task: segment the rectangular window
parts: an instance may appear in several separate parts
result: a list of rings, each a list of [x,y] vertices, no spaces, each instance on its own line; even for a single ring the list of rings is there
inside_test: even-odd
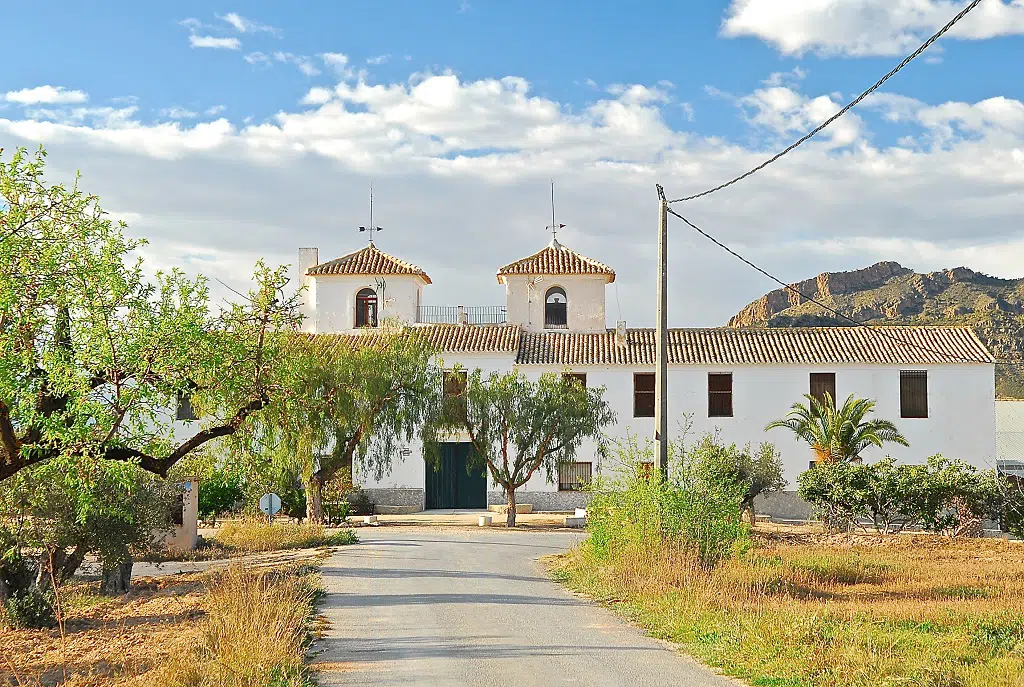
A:
[[[455,419],[465,419],[467,412],[467,408],[465,394],[467,386],[467,372],[464,370],[446,370],[444,374],[443,391],[445,404],[454,415]]]
[[[822,404],[826,403],[826,393],[834,405],[836,401],[836,377],[835,373],[810,373],[810,395],[816,399]]]
[[[928,410],[927,371],[921,370],[901,370],[900,375],[900,386],[901,418],[928,418]]]
[[[562,373],[563,381],[579,384],[583,388],[587,388],[587,375],[584,373]]]
[[[559,491],[578,491],[582,489],[591,482],[592,476],[592,462],[559,463]]]
[[[184,493],[179,493],[171,499],[170,505],[169,503],[171,524],[178,526],[184,525]]]
[[[655,417],[655,373],[634,373],[634,417]]]
[[[733,417],[733,382],[732,373],[708,373],[708,417]]]

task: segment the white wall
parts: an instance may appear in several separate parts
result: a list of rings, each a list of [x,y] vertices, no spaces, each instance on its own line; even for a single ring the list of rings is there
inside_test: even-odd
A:
[[[506,299],[509,323],[520,324],[528,331],[543,331],[545,297],[549,289],[558,286],[565,291],[567,299],[568,329],[572,331],[589,332],[602,332],[606,330],[605,295],[607,277],[599,275],[552,275],[543,277],[532,292],[528,285],[534,277],[522,276],[505,276],[506,283]]]
[[[686,413],[692,422],[690,441],[698,439],[708,432],[719,431],[723,440],[740,445],[770,441],[779,449],[790,489],[796,489],[796,479],[813,457],[809,448],[782,428],[765,433],[765,425],[786,415],[790,406],[808,392],[810,372],[836,372],[836,393],[841,403],[850,393],[877,401],[875,416],[893,421],[911,444],[907,448],[889,443],[884,449],[870,449],[863,454],[868,461],[888,454],[907,462],[922,462],[929,456],[940,453],[986,469],[995,465],[994,373],[991,365],[913,366],[928,371],[929,417],[925,419],[900,419],[900,372],[901,366],[847,366],[836,367],[782,366],[695,367],[671,365],[668,377],[670,436],[678,436]],[[570,371],[586,373],[588,387],[606,386],[606,399],[617,414],[617,423],[605,433],[610,437],[625,437],[630,431],[643,438],[653,438],[654,418],[633,418],[633,372],[655,372],[653,367],[618,367],[580,366]],[[733,418],[709,418],[707,410],[707,372],[733,372]],[[519,368],[533,380],[543,372],[563,372],[561,367],[523,366]],[[586,461],[597,455],[595,441],[582,445],[577,460]],[[528,489],[557,489],[557,485],[531,484]],[[603,467],[612,468],[612,458]],[[595,469],[601,459],[594,457]]]
[[[877,401],[875,416],[893,421],[910,442],[909,448],[887,443],[884,449],[869,448],[863,456],[869,461],[889,454],[905,462],[921,463],[934,453],[961,459],[980,468],[993,468],[996,461],[994,381],[993,366],[977,365],[912,366],[845,366],[755,366],[715,367],[670,366],[668,383],[669,393],[670,437],[679,436],[686,414],[692,422],[690,443],[710,432],[719,432],[722,440],[739,445],[772,442],[781,453],[789,490],[795,490],[797,476],[806,469],[813,456],[808,446],[783,429],[763,431],[769,422],[784,417],[792,404],[808,393],[810,372],[836,372],[836,391],[841,403],[850,394]],[[617,416],[617,422],[605,432],[610,438],[622,438],[631,432],[643,439],[654,437],[654,418],[633,418],[633,372],[654,372],[653,367],[578,366],[570,371],[586,373],[588,387],[606,386],[606,398]],[[929,418],[922,419],[900,418],[900,369],[928,369]],[[409,459],[395,461],[391,474],[380,480],[361,480],[364,487],[424,487],[425,476],[421,445],[413,441]],[[733,418],[707,417],[707,374],[711,372],[733,372]],[[452,356],[444,361],[449,367],[457,361],[467,368],[506,371],[512,368],[512,357]],[[602,464],[596,441],[585,441],[577,452],[577,460],[594,462],[594,469],[612,470],[616,462],[613,455]],[[523,489],[529,491],[557,491],[557,485],[538,473]],[[544,372],[562,373],[568,369],[556,366],[518,366],[528,378],[535,380]]]
[[[355,329],[355,308],[356,294],[362,289],[368,287],[377,290],[376,277],[357,275],[327,275],[310,278],[311,286],[310,295],[314,298],[310,322],[305,323],[304,330],[314,333],[331,333]],[[378,292],[378,321],[393,318],[409,323],[417,322],[421,290],[425,283],[418,275],[389,275],[382,277],[386,282],[386,290],[382,297]]]

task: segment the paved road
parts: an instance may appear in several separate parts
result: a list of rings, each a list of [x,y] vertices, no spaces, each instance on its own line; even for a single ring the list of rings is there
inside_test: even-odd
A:
[[[323,575],[327,592],[322,611],[331,625],[326,638],[316,643],[314,661],[321,664],[320,684],[373,686],[418,685],[437,687],[507,685],[597,687],[640,686],[733,686],[737,683],[716,675],[624,623],[611,612],[572,596],[543,573],[536,560],[541,556],[564,551],[580,539],[575,533],[386,528],[360,531],[361,544],[341,548],[324,566]]]

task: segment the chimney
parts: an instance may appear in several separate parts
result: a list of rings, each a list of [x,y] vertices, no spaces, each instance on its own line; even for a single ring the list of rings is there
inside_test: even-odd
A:
[[[305,284],[306,280],[305,276],[308,269],[319,264],[318,255],[318,248],[314,247],[310,248],[299,248],[298,257],[298,263],[297,265],[301,282]]]
[[[626,323],[623,319],[616,323],[615,335],[614,336],[615,346],[619,348],[624,348],[627,344],[627,332]]]
[[[301,329],[306,332],[316,333],[316,300],[315,279],[306,275],[309,269],[319,264],[318,253],[318,247],[299,248],[297,266],[299,274],[299,283],[304,289],[300,297],[300,305],[299,310],[303,318]]]

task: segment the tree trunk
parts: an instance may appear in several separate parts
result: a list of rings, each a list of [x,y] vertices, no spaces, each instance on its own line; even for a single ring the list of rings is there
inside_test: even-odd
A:
[[[311,475],[307,485],[306,504],[306,515],[307,519],[310,524],[323,524],[323,518],[322,501],[324,482],[323,477],[319,471]]]
[[[58,583],[62,584],[75,574],[83,562],[88,548],[80,543],[69,556],[67,556],[58,571],[57,577]]]
[[[112,567],[104,566],[102,573],[101,589],[100,590],[102,594],[111,595],[118,595],[127,593],[130,589],[131,578],[131,574],[133,566],[133,561],[129,559],[116,564]]]
[[[506,489],[507,501],[507,527],[512,528],[516,526],[516,502],[515,487],[510,487]]]
[[[755,527],[756,523],[756,515],[754,505],[752,501],[744,504],[743,508],[746,515],[749,521],[751,528]]]

